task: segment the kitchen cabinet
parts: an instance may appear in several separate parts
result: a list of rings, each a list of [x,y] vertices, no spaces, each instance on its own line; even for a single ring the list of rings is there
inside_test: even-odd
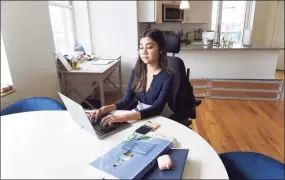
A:
[[[138,18],[138,22],[153,22],[162,23],[162,1],[156,1],[152,0],[154,1],[137,1]]]
[[[180,5],[180,2],[182,1],[178,0],[171,0],[173,1],[167,0],[162,0],[162,4],[166,4],[175,5]]]
[[[154,0],[150,1],[144,0],[145,1],[140,0],[142,1],[137,1],[138,17],[138,22],[151,22],[162,23],[162,5],[165,4],[180,5],[180,1],[160,1],[158,0],[154,1]],[[186,10],[184,10],[184,19],[181,23],[207,23],[210,28],[211,23],[212,9],[212,1],[193,1],[189,0],[190,5],[190,9]]]
[[[203,1],[199,0],[201,1],[189,1],[190,7],[190,9],[186,10],[184,10],[184,21],[181,23],[206,23],[210,25],[211,24],[212,8],[212,1]]]

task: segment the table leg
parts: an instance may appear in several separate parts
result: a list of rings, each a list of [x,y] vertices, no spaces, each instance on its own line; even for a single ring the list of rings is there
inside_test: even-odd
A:
[[[103,76],[101,76],[99,82],[100,92],[100,96],[101,106],[104,106],[105,105],[104,90],[104,83]]]
[[[119,83],[120,95],[122,98],[122,75],[121,72],[122,74],[121,69],[121,62],[120,60],[119,71]]]
[[[63,86],[63,92],[61,92],[65,95],[67,95],[67,85],[65,77],[65,73],[61,73],[61,82]]]

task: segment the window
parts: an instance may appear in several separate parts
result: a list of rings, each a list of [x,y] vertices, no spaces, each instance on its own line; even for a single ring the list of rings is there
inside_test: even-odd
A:
[[[2,89],[8,87],[10,85],[12,85],[12,80],[9,67],[7,59],[7,57],[5,49],[3,40],[2,33],[1,34],[1,91],[2,93]]]
[[[211,29],[216,31],[217,25],[220,25],[221,29],[221,36],[226,40],[232,40],[236,43],[241,43],[243,32],[245,28],[247,29],[251,29],[251,27],[253,19],[253,14],[255,3],[254,1],[213,1],[212,18],[212,25]]]
[[[58,52],[65,54],[73,52],[74,47],[76,38],[75,34],[74,17],[73,11],[73,7],[70,1],[49,1],[49,6],[50,16],[53,34],[55,46],[55,51]]]
[[[216,30],[216,27],[217,23],[220,23],[218,22],[217,22],[219,14],[218,11],[219,5],[219,1],[212,1],[212,21],[211,30]]]

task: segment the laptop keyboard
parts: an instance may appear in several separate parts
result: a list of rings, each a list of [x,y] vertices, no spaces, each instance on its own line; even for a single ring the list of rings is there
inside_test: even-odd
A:
[[[106,117],[104,115],[103,117],[97,118],[97,121],[95,117],[92,117],[91,122],[92,125],[95,131],[98,135],[103,135],[112,131],[116,130],[119,125],[118,123],[113,123],[112,125],[108,125],[108,124],[105,126],[104,127],[100,126],[100,121],[101,123],[102,118]]]

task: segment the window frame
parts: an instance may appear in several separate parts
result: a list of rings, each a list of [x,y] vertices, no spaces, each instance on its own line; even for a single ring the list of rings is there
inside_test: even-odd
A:
[[[245,29],[249,29],[252,30],[253,23],[254,17],[255,8],[256,0],[246,0],[245,10],[245,14],[243,28],[243,32],[242,30],[241,35],[239,43],[243,43],[242,42],[244,31]],[[217,12],[216,16],[217,16],[215,24],[215,27],[212,27],[210,28],[217,32],[217,28],[221,28],[221,24],[223,11],[222,12],[223,6],[223,1],[217,1]],[[210,23],[213,24],[213,22]]]
[[[1,31],[1,98],[15,92],[15,90],[14,86],[11,72],[9,64],[8,59],[6,52],[6,48],[4,42],[3,36]],[[3,86],[2,85],[3,80],[2,77],[4,77],[9,78],[5,80],[8,80],[7,85]],[[2,73],[7,73],[6,75],[2,74]],[[2,71],[2,68],[4,68],[4,71]],[[5,68],[7,68],[6,70],[5,72]],[[2,51],[3,49],[3,53]]]
[[[74,46],[78,41],[77,39],[76,28],[75,15],[74,10],[74,6],[73,1],[68,1],[69,3],[69,5],[56,2],[50,1],[48,1],[48,5],[64,8],[72,10],[71,11],[72,17],[73,37],[74,35]],[[56,49],[55,50],[56,52]]]
[[[254,16],[255,10],[256,1],[255,0],[253,1],[247,0],[246,5],[245,17],[244,24],[244,29],[250,29],[252,30]]]

